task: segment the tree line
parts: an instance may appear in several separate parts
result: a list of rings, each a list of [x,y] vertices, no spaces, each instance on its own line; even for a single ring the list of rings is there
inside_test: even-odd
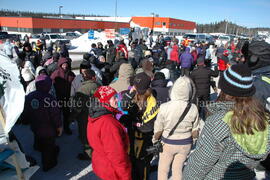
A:
[[[5,9],[1,9],[0,12],[0,16],[15,17],[30,17],[41,18],[47,16],[59,16],[60,14],[58,13],[48,13],[40,12],[24,11],[16,11]],[[87,14],[63,14],[61,13],[61,16],[69,16],[73,18],[77,17],[75,16],[90,17],[105,17],[102,15],[91,14],[85,15]]]
[[[241,35],[252,36],[256,35],[258,31],[269,31],[270,33],[270,28],[249,28],[237,25],[237,24],[223,20],[223,21],[207,24],[197,24],[197,32],[200,33],[224,33],[228,34]]]

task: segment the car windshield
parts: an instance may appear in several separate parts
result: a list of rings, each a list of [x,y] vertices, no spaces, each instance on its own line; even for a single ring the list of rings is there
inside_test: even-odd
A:
[[[183,38],[194,39],[196,38],[196,35],[190,34],[185,34],[183,37]]]
[[[62,39],[63,37],[59,35],[50,35],[51,39]]]
[[[226,36],[220,36],[219,39],[222,40],[230,40],[230,38]]]
[[[40,38],[40,35],[32,35],[32,38]]]
[[[201,39],[205,39],[205,35],[199,35],[198,38]]]

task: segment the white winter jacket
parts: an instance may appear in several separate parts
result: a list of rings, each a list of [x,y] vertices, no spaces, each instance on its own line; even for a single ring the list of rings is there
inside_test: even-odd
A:
[[[158,132],[163,131],[162,136],[166,138],[173,127],[175,126],[187,105],[192,96],[192,88],[191,81],[188,77],[184,76],[177,79],[174,84],[171,91],[170,96],[171,100],[168,102],[161,105],[159,113],[155,122],[154,129],[155,134]],[[191,137],[192,130],[198,130],[199,126],[199,115],[198,110],[195,104],[192,104],[190,109],[184,119],[180,123],[172,135],[168,139],[176,140],[185,139]],[[154,142],[157,140],[153,140]]]

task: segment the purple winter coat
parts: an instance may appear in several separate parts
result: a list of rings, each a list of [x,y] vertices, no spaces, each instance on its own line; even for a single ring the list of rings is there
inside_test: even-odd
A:
[[[193,62],[193,58],[191,54],[190,53],[190,48],[187,47],[185,50],[185,51],[180,57],[181,68],[190,68],[192,66]]]
[[[57,128],[61,127],[62,125],[61,117],[59,108],[55,106],[57,104],[51,102],[55,101],[56,103],[56,99],[53,96],[49,94],[49,91],[52,85],[52,81],[49,76],[43,75],[41,75],[37,77],[36,82],[36,91],[34,91],[28,95],[26,96],[24,113],[24,117],[27,118],[30,123],[31,127],[31,129],[35,135],[41,138],[56,137],[57,135]]]

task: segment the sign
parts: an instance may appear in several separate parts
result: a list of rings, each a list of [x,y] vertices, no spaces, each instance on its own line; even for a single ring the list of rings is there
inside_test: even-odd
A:
[[[20,81],[20,76],[18,68],[16,64],[11,62],[9,58],[3,54],[0,54],[0,104],[3,116],[5,121],[4,126],[3,128],[3,124],[0,124],[0,135],[1,135],[5,134],[7,137],[9,132],[16,122],[18,118],[22,112],[24,108],[25,94],[24,89]]]
[[[94,35],[94,30],[89,30],[88,33],[88,39],[94,39],[95,38]]]
[[[120,28],[120,34],[123,35],[128,35],[130,31],[130,29],[128,28]]]
[[[106,38],[110,39],[114,39],[115,37],[115,29],[105,29]]]

